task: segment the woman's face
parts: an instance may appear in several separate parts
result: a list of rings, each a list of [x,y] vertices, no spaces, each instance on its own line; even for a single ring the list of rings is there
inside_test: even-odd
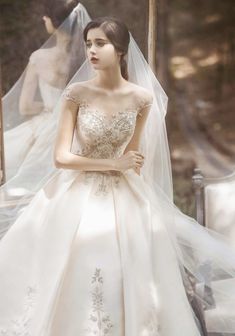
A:
[[[46,16],[43,16],[43,20],[45,24],[46,29],[48,33],[49,34],[53,34],[55,30],[55,28],[50,17]]]
[[[109,41],[107,37],[101,28],[93,28],[88,31],[86,44],[87,56],[94,69],[101,70],[116,66],[118,64],[119,66],[120,53],[117,52],[113,44]]]

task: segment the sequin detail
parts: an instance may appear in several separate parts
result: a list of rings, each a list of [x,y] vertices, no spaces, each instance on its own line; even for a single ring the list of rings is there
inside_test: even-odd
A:
[[[92,277],[91,283],[93,287],[91,292],[92,304],[92,312],[89,317],[90,325],[85,331],[87,331],[93,335],[102,336],[111,335],[111,332],[114,326],[111,321],[109,315],[105,313],[104,308],[104,298],[102,284],[103,286],[103,277],[101,274],[101,270],[100,268],[96,268],[93,276]]]
[[[69,87],[67,87],[64,91],[62,95],[65,99],[71,101],[77,105],[79,105],[79,109],[81,107],[90,107],[86,100],[82,99],[80,99],[73,94],[71,92],[71,88]],[[132,111],[136,111],[138,116],[139,115],[141,116],[143,115],[141,111],[145,108],[153,105],[153,102],[149,103],[145,98],[142,98],[139,103],[137,107],[136,105],[126,108],[124,108],[122,112],[127,112],[128,110]],[[92,110],[96,110],[96,111],[98,110],[94,109]],[[112,114],[111,117],[113,116]]]
[[[73,95],[72,96],[70,87],[67,87],[64,91],[62,95],[65,99],[71,101],[77,105],[80,105],[80,100]]]
[[[134,133],[136,122],[137,108],[129,107],[122,111],[114,113],[109,116],[101,111],[91,107],[89,103],[84,100],[80,100],[71,95],[67,88],[64,93],[65,98],[70,100],[79,104],[79,110],[76,127],[77,136],[81,148],[75,154],[93,158],[116,158],[123,154],[125,148]]]
[[[32,287],[33,286],[29,286],[27,289],[27,293],[24,300],[23,311],[23,313],[18,317],[11,320],[11,326],[8,328],[4,328],[0,329],[0,336],[31,336],[33,335],[30,331],[29,329],[33,314],[35,304],[35,300],[37,292],[37,290],[36,286]]]
[[[91,171],[87,171],[83,173],[84,175],[82,182],[87,185],[93,182],[94,182],[95,189],[93,193],[96,196],[106,196],[112,189],[112,187],[117,188],[119,187],[122,174],[121,172],[117,171],[97,172]]]
[[[77,154],[95,158],[100,158],[107,159],[116,158],[122,155],[126,146],[131,138],[134,132],[136,120],[136,113],[132,111],[115,113],[111,120],[101,113],[95,110],[91,110],[86,108],[81,108],[79,112],[77,127],[78,136],[83,140],[83,146],[82,151]]]
[[[122,110],[108,115],[105,113],[93,107],[85,100],[80,99],[71,93],[71,89],[68,87],[63,94],[65,98],[79,105],[79,109],[75,131],[75,135],[79,144],[79,148],[74,149],[71,151],[75,154],[89,158],[102,159],[116,159],[123,155],[126,147],[133,136],[136,124],[136,118],[139,112],[146,104],[146,100],[141,101],[138,107],[134,106],[131,106]],[[113,187],[117,188],[119,186],[122,173],[118,171],[101,171],[97,172],[91,171],[85,171],[83,181],[85,184],[94,183],[96,187],[94,191],[94,195],[107,195]]]
[[[146,103],[145,99],[144,101],[143,99],[142,101],[138,108],[138,114],[139,116],[143,116],[143,113],[141,111],[145,108],[153,105],[153,103]]]

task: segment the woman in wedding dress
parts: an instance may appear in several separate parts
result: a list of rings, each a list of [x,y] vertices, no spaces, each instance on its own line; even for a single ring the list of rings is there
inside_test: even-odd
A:
[[[188,273],[197,281],[193,293],[209,313],[205,316],[208,331],[235,334],[234,310],[235,306],[235,251],[229,248],[220,236],[203,228],[191,218],[183,214],[172,204],[167,144],[165,136],[164,111],[164,94],[125,25],[117,19],[106,17],[90,21],[83,32],[88,61],[80,68],[74,80],[64,91],[59,104],[60,116],[55,139],[53,123],[40,137],[40,141],[49,136],[55,143],[53,157],[57,170],[48,169],[50,176],[25,208],[19,212],[16,220],[0,242],[0,335],[67,336],[79,335],[146,336],[202,336],[201,324],[191,307],[187,292],[189,288]],[[41,164],[41,157],[32,156],[35,167]],[[217,315],[214,321],[212,311]],[[204,291],[204,286],[212,291]]]
[[[78,49],[80,46],[79,41],[75,44],[72,38],[72,26],[66,26],[62,24],[66,18],[77,4],[79,0],[48,0],[45,6],[45,14],[43,18],[47,32],[51,35],[50,39],[39,49],[35,51],[31,54],[27,68],[21,77],[8,94],[3,98],[4,124],[5,131],[4,136],[6,176],[7,180],[14,176],[25,159],[49,118],[64,88],[74,73],[74,68],[79,67],[75,60],[74,55],[79,53]]]

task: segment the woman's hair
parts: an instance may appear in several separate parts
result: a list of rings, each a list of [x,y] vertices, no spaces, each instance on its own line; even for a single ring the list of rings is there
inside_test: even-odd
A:
[[[114,46],[117,51],[122,53],[120,60],[120,65],[122,77],[128,80],[128,74],[127,63],[124,57],[128,51],[128,47],[130,40],[130,35],[127,26],[116,18],[114,17],[98,17],[88,23],[83,32],[83,36],[85,43],[87,40],[87,35],[89,30],[95,28],[101,28],[107,37]]]
[[[44,10],[44,14],[50,18],[55,28],[58,28],[69,15],[72,12],[73,8],[77,6],[79,2],[79,0],[45,0]]]

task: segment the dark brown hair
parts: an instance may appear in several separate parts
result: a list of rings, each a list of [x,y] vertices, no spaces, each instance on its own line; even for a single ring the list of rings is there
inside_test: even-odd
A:
[[[45,0],[44,3],[44,14],[50,18],[55,28],[58,28],[69,15],[72,12],[73,8],[77,6],[79,2],[79,0]]]
[[[128,74],[127,63],[124,57],[127,53],[130,40],[130,35],[127,26],[116,18],[114,17],[98,17],[88,23],[83,32],[84,41],[87,42],[87,35],[89,30],[95,28],[101,28],[107,37],[114,46],[117,51],[122,53],[120,60],[120,65],[122,77],[128,80]]]

